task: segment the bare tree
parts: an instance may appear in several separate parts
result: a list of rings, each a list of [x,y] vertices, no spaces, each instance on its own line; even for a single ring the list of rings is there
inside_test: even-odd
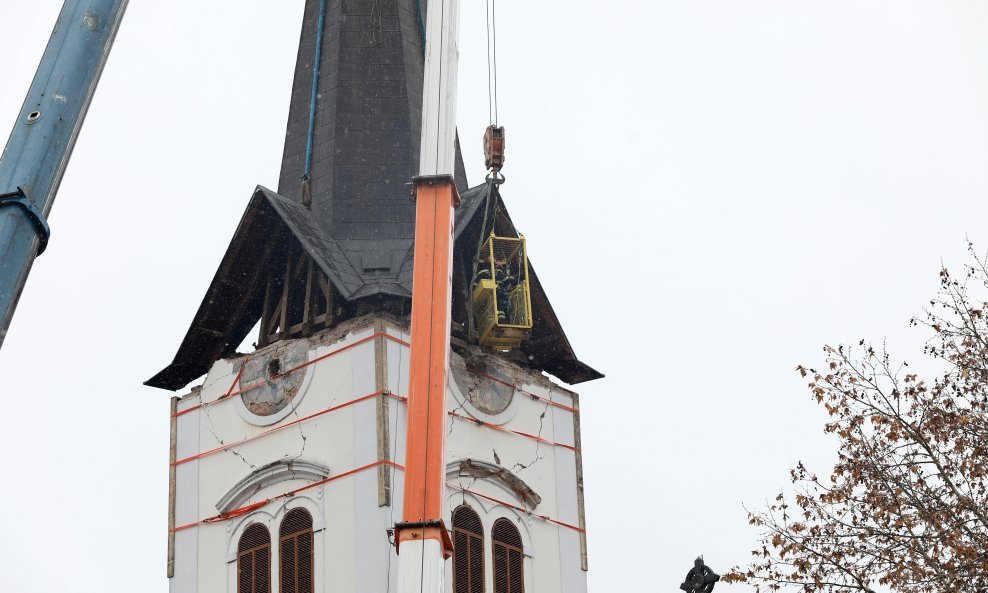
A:
[[[988,293],[988,258],[979,258],[969,246],[973,262],[958,279],[942,268],[940,292],[921,316],[910,323],[932,332],[924,353],[941,366],[941,374],[928,381],[920,378],[904,362],[895,364],[883,347],[879,352],[862,341],[855,347],[826,347],[825,371],[798,366],[798,373],[811,379],[808,386],[814,399],[830,415],[824,429],[839,439],[838,461],[827,478],[820,478],[801,463],[790,472],[795,492],[779,495],[763,509],[749,513],[749,522],[764,529],[750,566],[735,567],[723,579],[728,582],[749,582],[759,591],[789,588],[805,591],[890,591],[916,593],[988,592],[988,499],[985,482],[988,469],[988,303],[972,295]]]

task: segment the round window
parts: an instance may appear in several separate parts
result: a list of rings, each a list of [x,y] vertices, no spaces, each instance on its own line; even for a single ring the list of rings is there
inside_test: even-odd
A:
[[[483,368],[472,366],[467,368],[452,364],[452,374],[458,388],[465,398],[475,407],[482,412],[492,415],[496,415],[505,411],[511,403],[514,393],[514,389],[506,377],[502,377],[497,370],[490,367]]]
[[[306,373],[307,352],[306,344],[284,345],[269,352],[252,357],[245,363],[239,384],[241,392],[240,396],[247,410],[257,416],[271,416],[285,409],[298,394]]]

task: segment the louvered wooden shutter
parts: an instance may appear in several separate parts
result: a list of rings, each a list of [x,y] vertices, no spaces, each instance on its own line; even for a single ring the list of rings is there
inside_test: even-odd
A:
[[[313,593],[313,540],[312,517],[305,509],[294,509],[287,514],[281,525],[279,542],[280,550],[280,566],[281,584],[280,593]]]
[[[517,528],[511,521],[502,518],[495,522],[492,532],[494,584],[494,593],[524,593],[523,545],[520,534]]]
[[[265,526],[258,524],[251,524],[242,534],[238,544],[238,593],[270,593],[270,563],[271,547],[270,534]]]
[[[454,510],[452,521],[454,546],[453,569],[453,593],[484,593],[484,558],[483,529],[481,521],[476,512],[465,504]]]

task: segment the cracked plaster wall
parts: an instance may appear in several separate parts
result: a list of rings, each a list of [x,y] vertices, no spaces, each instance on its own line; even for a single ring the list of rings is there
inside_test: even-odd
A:
[[[258,439],[177,466],[177,525],[217,514],[216,505],[231,488],[257,468],[287,458],[300,458],[329,467],[332,476],[378,461],[376,400],[369,399],[280,430],[293,421],[376,392],[375,341],[369,340],[306,368],[305,387],[291,413],[270,426],[251,425],[230,401],[220,401],[179,417],[178,459],[278,429]],[[396,584],[397,562],[384,531],[400,518],[403,481],[402,471],[391,471],[393,498],[391,506],[378,506],[378,474],[371,469],[305,492],[317,525],[326,527],[316,535],[317,590],[382,592]],[[473,459],[505,467],[532,488],[542,499],[533,511],[577,526],[580,522],[576,494],[576,460],[573,451],[448,417],[447,460]],[[579,534],[452,488],[447,493],[446,521],[454,507],[466,501],[482,516],[488,541],[493,522],[502,516],[516,522],[525,542],[526,591],[542,593],[580,593],[586,590],[585,574],[580,568]],[[176,534],[176,577],[171,580],[171,591],[235,591],[235,539],[252,518],[241,519],[199,526]],[[491,415],[476,409],[453,381],[447,398],[450,411],[553,441],[573,445],[574,414],[516,390],[504,411]],[[223,398],[239,372],[240,358],[215,362],[200,389],[180,400],[178,412]],[[540,375],[502,361],[487,360],[499,376],[540,397],[573,406],[573,395]],[[310,360],[373,335],[373,315],[305,340]],[[409,348],[390,340],[385,340],[387,388],[398,395],[407,395]],[[387,407],[390,454],[399,465],[404,459],[406,404],[392,400]],[[464,476],[450,476],[448,483],[519,506],[525,506],[501,483]],[[247,502],[253,502],[310,484],[308,480],[288,480],[265,486]],[[256,512],[256,520],[267,521],[275,540],[283,499]],[[395,319],[386,319],[385,331],[407,342],[407,330]],[[464,370],[465,358],[453,352],[451,364]],[[451,591],[451,570],[447,567],[447,591]],[[321,579],[323,574],[333,576],[331,587]],[[493,590],[492,575],[487,573],[488,590]]]
[[[452,463],[459,459],[473,459],[505,467],[542,498],[532,512],[574,525],[580,525],[576,487],[576,459],[573,451],[457,418],[448,418],[447,462]],[[447,401],[449,409],[455,413],[489,422],[507,431],[516,431],[537,436],[548,441],[570,445],[574,444],[574,413],[543,401],[550,400],[569,407],[574,405],[572,392],[555,385],[542,375],[488,355],[476,361],[476,352],[468,352],[466,358],[454,352],[451,358],[452,376],[465,376],[454,369],[483,363],[484,371],[516,386],[509,404],[499,414],[487,414],[472,403],[466,393],[469,387],[451,383]],[[579,593],[587,591],[585,573],[580,567],[579,533],[493,504],[489,501],[449,488],[447,514],[457,505],[466,502],[480,514],[485,530],[488,560],[490,530],[497,518],[506,517],[517,524],[525,542],[526,591]],[[467,476],[456,476],[447,483],[524,508],[524,501],[514,497],[509,488],[495,480],[480,480]],[[489,569],[486,575],[486,590],[494,591],[492,575]],[[451,574],[447,573],[447,590],[452,590]]]

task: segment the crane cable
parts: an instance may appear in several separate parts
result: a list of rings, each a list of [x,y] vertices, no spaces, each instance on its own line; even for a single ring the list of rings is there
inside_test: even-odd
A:
[[[487,0],[486,3],[487,49],[489,116],[489,123],[496,126],[498,122],[497,81],[496,36],[496,0]]]
[[[486,27],[488,90],[489,124],[496,127],[498,120],[497,87],[496,34],[496,0],[486,0],[485,21]],[[472,263],[469,294],[472,294],[475,283],[484,242],[487,237],[488,218],[490,213],[492,201],[494,206],[494,214],[490,219],[491,234],[493,233],[497,218],[499,197],[498,183],[488,183],[489,189],[484,195],[484,201],[481,207],[483,211],[483,218],[478,237],[477,250]],[[468,298],[467,304],[468,336],[475,337],[476,323],[475,314]]]

